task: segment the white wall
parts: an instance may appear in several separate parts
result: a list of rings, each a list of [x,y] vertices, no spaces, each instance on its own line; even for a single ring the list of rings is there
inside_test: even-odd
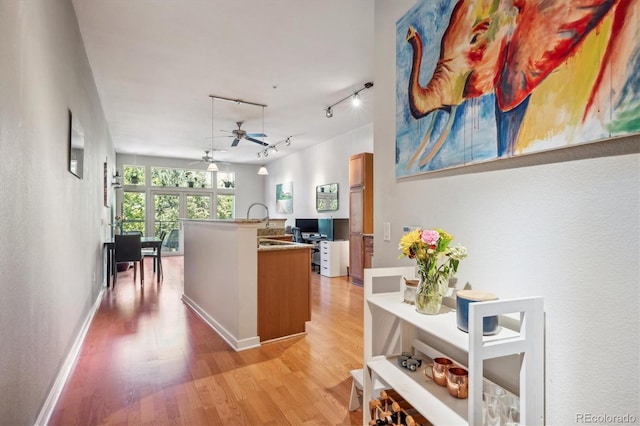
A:
[[[0,227],[2,231],[0,250],[0,393],[0,424],[33,424],[61,366],[101,290],[102,284],[102,247],[100,228],[109,218],[109,209],[103,206],[102,189],[103,161],[114,167],[115,157],[91,71],[85,54],[72,4],[69,0],[39,1],[1,0],[0,5],[0,150],[2,162],[0,169]],[[79,118],[85,131],[84,179],[80,180],[67,171],[68,108]]]
[[[294,226],[296,218],[313,218],[318,217],[349,218],[349,157],[354,154],[373,151],[373,125],[370,124],[301,151],[298,151],[268,164],[269,175],[265,177],[265,198],[271,217],[287,219],[286,226]],[[339,207],[337,211],[329,212],[317,212],[315,202],[316,186],[331,183],[339,183]],[[276,213],[276,184],[293,182],[293,214]]]
[[[375,179],[375,244],[374,267],[410,265],[411,261],[399,261],[397,247],[402,225],[441,227],[455,235],[456,240],[468,248],[469,256],[460,266],[458,286],[468,284],[477,289],[491,291],[504,298],[537,295],[545,297],[546,323],[546,420],[549,425],[575,424],[578,413],[621,415],[631,413],[639,421],[639,317],[640,165],[640,136],[507,160],[399,180],[394,177],[395,127],[395,23],[415,2],[407,0],[393,2],[378,0],[376,4],[375,115],[374,127]],[[391,222],[392,242],[382,242],[383,222]]]

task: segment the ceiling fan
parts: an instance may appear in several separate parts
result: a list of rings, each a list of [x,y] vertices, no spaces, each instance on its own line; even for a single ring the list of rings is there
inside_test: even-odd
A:
[[[263,146],[268,146],[269,144],[263,141],[254,138],[261,137],[263,138],[267,136],[263,133],[248,133],[244,130],[240,128],[244,122],[240,121],[236,123],[238,127],[237,129],[230,131],[224,130],[220,130],[222,131],[232,133],[233,136],[228,137],[235,137],[231,145],[233,147],[237,146],[241,139],[245,139]]]
[[[206,163],[209,164],[213,163],[224,164],[231,164],[229,163],[223,162],[215,160],[211,154],[210,156],[210,153],[217,152],[226,152],[226,150],[224,149],[213,149],[209,150],[205,150],[205,155],[201,157],[201,159],[197,161],[188,164]]]

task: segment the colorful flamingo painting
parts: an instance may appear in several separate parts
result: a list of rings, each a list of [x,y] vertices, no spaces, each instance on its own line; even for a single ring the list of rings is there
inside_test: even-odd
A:
[[[640,0],[460,0],[452,5],[446,0],[421,0],[397,22],[396,175],[403,176],[500,158],[508,157],[640,132]]]

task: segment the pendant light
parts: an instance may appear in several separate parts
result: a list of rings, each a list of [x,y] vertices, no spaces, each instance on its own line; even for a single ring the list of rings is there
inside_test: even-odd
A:
[[[259,169],[257,173],[259,175],[268,175],[268,170],[263,164]],[[262,133],[264,136],[264,107],[263,105],[262,114]],[[264,153],[264,157],[268,157],[268,151],[265,149]],[[260,153],[257,155],[260,156]],[[264,137],[263,140],[264,142]]]
[[[212,97],[212,128],[211,149],[211,161],[207,167],[207,171],[212,172],[217,172],[218,170],[217,164],[214,162],[213,157],[215,151],[214,150],[214,133],[215,135],[214,128],[214,110],[215,98]]]

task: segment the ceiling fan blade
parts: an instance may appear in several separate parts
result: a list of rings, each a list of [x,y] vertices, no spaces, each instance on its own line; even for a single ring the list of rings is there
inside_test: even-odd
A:
[[[201,160],[197,161],[196,161],[188,163],[188,165],[198,164],[199,163],[203,161]]]
[[[233,147],[237,146],[240,141],[240,139],[236,137],[232,143],[231,146]]]
[[[269,144],[265,142],[247,136],[246,139],[255,143],[259,144],[263,146],[268,146]]]
[[[260,137],[267,137],[267,135],[263,133],[247,133],[246,135],[249,137],[257,138]]]

